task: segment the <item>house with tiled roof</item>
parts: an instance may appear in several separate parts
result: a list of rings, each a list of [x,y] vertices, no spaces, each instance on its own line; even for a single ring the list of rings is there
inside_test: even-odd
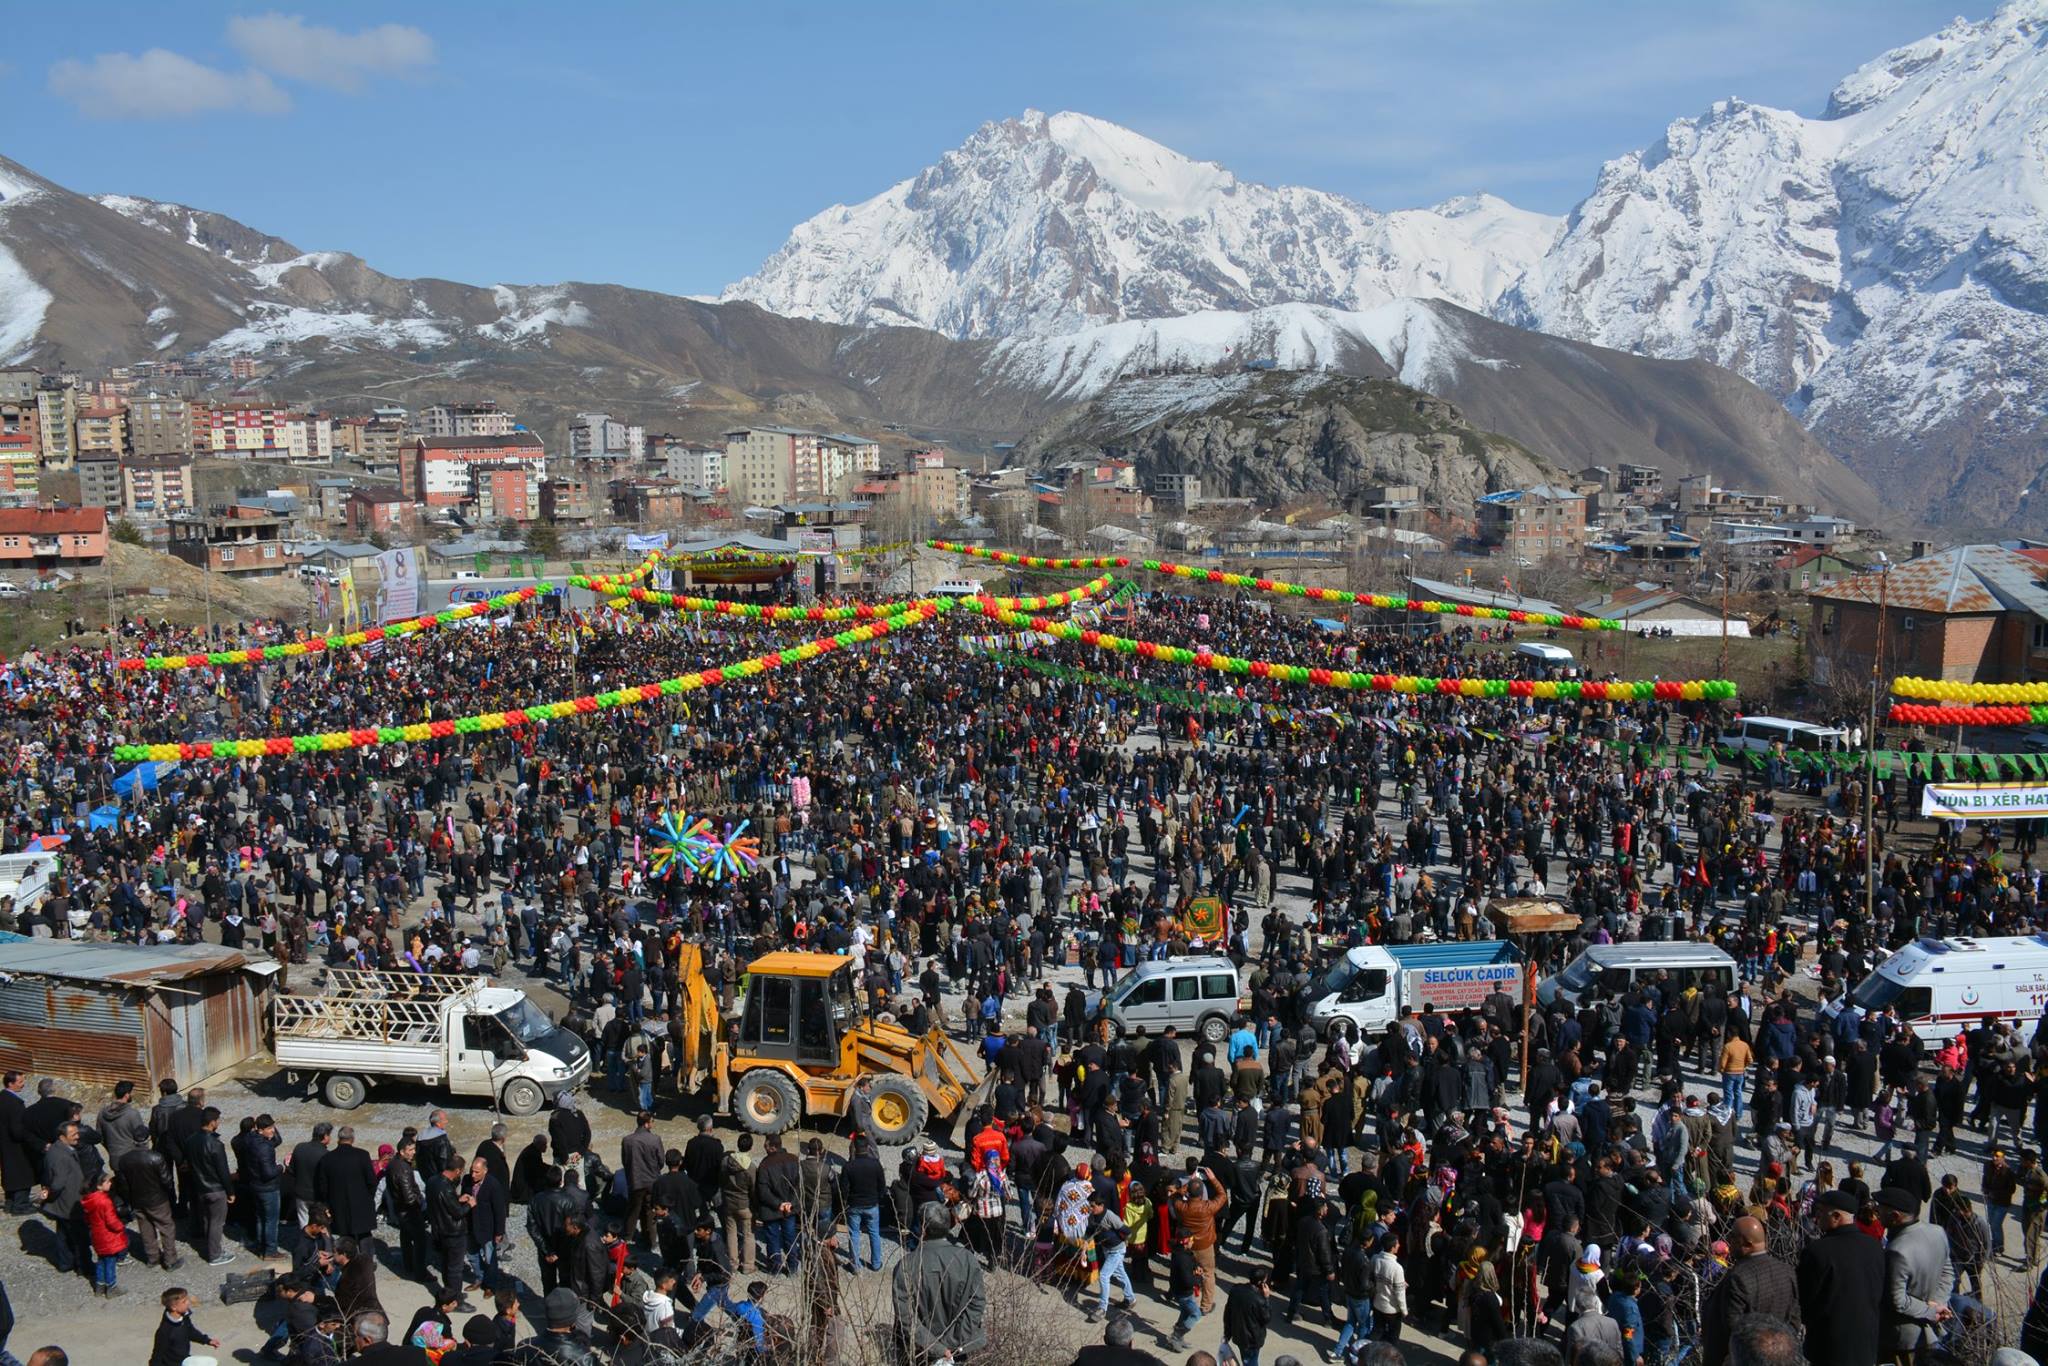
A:
[[[1810,593],[1809,653],[1816,681],[1827,682],[1838,667],[1867,678],[1875,657],[1881,674],[1987,682],[2013,682],[2048,679],[2048,568],[2024,553],[1988,543],[1959,546],[1894,565],[1878,565]]]

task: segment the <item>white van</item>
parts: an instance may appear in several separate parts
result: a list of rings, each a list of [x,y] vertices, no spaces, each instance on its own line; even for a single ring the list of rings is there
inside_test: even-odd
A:
[[[1642,941],[1620,944],[1590,945],[1557,976],[1540,981],[1536,995],[1545,1008],[1560,1000],[1574,1008],[1590,994],[1618,997],[1638,981],[1653,981],[1661,970],[1678,991],[1692,985],[1703,991],[1733,992],[1736,980],[1736,962],[1727,952],[1712,944],[1682,941]]]
[[[1519,641],[1515,646],[1513,654],[1533,660],[1552,673],[1576,674],[1579,663],[1568,648],[1537,641]]]
[[[1088,999],[1090,1019],[1107,1019],[1113,1039],[1142,1025],[1152,1037],[1159,1035],[1168,1024],[1175,1026],[1183,1036],[1194,1034],[1212,1045],[1222,1043],[1230,1034],[1231,1022],[1241,1005],[1236,964],[1221,955],[1150,960],[1138,964],[1097,999]]]
[[[2028,1023],[2040,1017],[2048,1000],[2048,936],[1921,939],[1891,955],[1855,989],[1850,999],[1867,1012],[1891,1007],[1924,1040],[1947,1041],[1975,1026],[1985,1015]]]
[[[0,855],[0,898],[12,898],[17,914],[33,909],[48,895],[50,882],[58,870],[58,857],[55,852],[45,850]]]
[[[1840,729],[1819,726],[1800,721],[1764,716],[1742,717],[1733,729],[1720,732],[1720,745],[1733,749],[1766,753],[1781,744],[1788,751],[1825,752],[1846,750],[1848,743],[1847,734]]]

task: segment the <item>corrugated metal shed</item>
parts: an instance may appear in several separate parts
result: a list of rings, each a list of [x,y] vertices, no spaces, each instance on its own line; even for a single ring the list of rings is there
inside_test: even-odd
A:
[[[1879,603],[1881,599],[1893,610],[1951,614],[2022,612],[2048,619],[2048,586],[2044,586],[2042,567],[2023,554],[1990,543],[1958,546],[1892,567],[1889,571],[1870,570],[1811,593],[1814,599]]]
[[[262,1052],[271,981],[267,963],[252,963],[239,952],[211,946],[149,946],[26,939],[0,944],[0,1067],[33,1071],[83,1082],[107,1084],[124,1079],[144,1083],[168,1076],[188,1085]]]

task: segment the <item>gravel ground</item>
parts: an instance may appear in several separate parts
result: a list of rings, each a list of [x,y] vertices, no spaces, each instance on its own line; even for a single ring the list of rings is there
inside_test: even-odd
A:
[[[51,1234],[45,1220],[0,1218],[0,1238],[21,1252],[4,1260],[4,1281],[18,1320],[7,1349],[23,1359],[38,1344],[61,1343],[81,1362],[140,1360],[159,1317],[158,1294],[172,1284],[185,1285],[198,1297],[197,1323],[223,1342],[222,1359],[250,1360],[266,1338],[271,1305],[221,1306],[218,1293],[225,1273],[257,1269],[230,1229],[230,1245],[243,1259],[233,1267],[211,1268],[190,1254],[177,1274],[124,1262],[120,1277],[126,1295],[112,1302],[93,1298],[86,1278],[55,1273],[47,1257]],[[405,1124],[424,1125],[431,1108],[447,1108],[458,1150],[472,1153],[497,1117],[475,1101],[452,1102],[423,1086],[380,1086],[363,1106],[342,1116],[286,1080],[265,1057],[208,1082],[209,1101],[223,1109],[222,1133],[232,1133],[239,1117],[267,1110],[277,1118],[287,1151],[320,1119],[352,1123],[366,1147],[393,1140]],[[1074,1294],[1005,1276],[991,1287],[1000,1314],[1018,1316],[1008,1338],[1019,1366],[1063,1362],[1100,1331],[1085,1326]],[[633,1097],[606,1093],[600,1068],[585,1104],[601,1154],[615,1167],[619,1141],[631,1130]],[[1333,1349],[1336,1333],[1316,1325],[1289,1325],[1280,1296],[1264,1361],[1291,1352],[1308,1362]],[[2031,1291],[2032,1277],[2009,1261],[1988,1273],[1987,1300],[2015,1325]],[[420,1286],[398,1275],[395,1241],[383,1251],[380,1283],[382,1300],[401,1326],[426,1298]],[[1959,1130],[1960,1153],[1931,1161],[1935,1179],[1952,1170],[1974,1196],[1988,1147],[1981,1134]],[[701,1104],[665,1092],[657,1097],[657,1128],[666,1144],[680,1147],[693,1132]],[[1139,1346],[1169,1360],[1164,1341],[1175,1312],[1141,1287]],[[1402,1345],[1411,1364],[1453,1363],[1460,1348],[1448,1338],[1424,1331],[1412,1319]],[[515,1206],[511,1220],[515,1246],[503,1265],[526,1285],[539,1284],[534,1252],[523,1235],[523,1211]],[[1839,1130],[1826,1153],[1841,1171],[1849,1159],[1871,1160],[1878,1146],[1867,1131]],[[880,1321],[866,1297],[881,1293],[883,1277],[867,1276],[846,1281],[854,1325]],[[1282,909],[1301,920],[1309,914],[1306,885],[1291,873],[1280,878],[1276,896]],[[529,980],[515,970],[507,980],[528,990],[538,1005],[559,1012],[565,1003],[552,983]],[[1221,1339],[1220,1309],[1189,1333],[1191,1346],[1215,1351]],[[508,1122],[511,1153],[545,1126],[545,1115]],[[1249,1265],[1226,1253],[1218,1258],[1224,1287],[1239,1281]],[[1737,1161],[1744,1183],[1758,1161],[1745,1124]],[[788,1309],[794,1282],[782,1281],[771,1294],[771,1308]],[[1689,1072],[1686,1090],[1704,1095],[1718,1078]],[[1058,990],[1082,975],[1069,965],[1047,974]],[[1141,848],[1132,840],[1133,878],[1150,875]],[[845,1153],[844,1135],[821,1131],[829,1151]],[[730,1142],[736,1126],[721,1115],[717,1129]],[[2018,1251],[2018,1230],[2007,1229],[2008,1249]],[[1020,1021],[1024,1000],[1018,996],[1008,1006]],[[1391,800],[1380,811],[1399,816]]]

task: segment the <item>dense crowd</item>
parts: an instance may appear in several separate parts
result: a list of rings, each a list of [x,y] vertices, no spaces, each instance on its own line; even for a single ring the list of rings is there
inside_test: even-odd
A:
[[[602,1067],[593,1088],[642,1115],[615,1154],[595,1152],[585,1104],[567,1093],[523,1147],[503,1129],[465,1156],[438,1115],[400,1133],[282,1132],[269,1114],[233,1120],[168,1079],[88,1112],[59,1080],[8,1074],[0,1117],[7,1208],[53,1221],[52,1260],[117,1296],[121,1261],[234,1263],[230,1232],[282,1271],[272,1352],[302,1360],[579,1361],[802,1350],[820,1360],[855,1360],[840,1278],[880,1269],[888,1232],[895,1345],[917,1364],[986,1353],[987,1276],[1000,1269],[1071,1287],[1091,1316],[1151,1296],[1172,1307],[1166,1346],[1260,1365],[1276,1320],[1320,1324],[1325,1356],[1392,1366],[1415,1327],[1456,1337],[1493,1360],[1533,1360],[1539,1338],[1578,1364],[1926,1361],[1984,1313],[1980,1278],[2008,1243],[2039,1265],[2048,1074],[2025,1025],[1988,1020],[1943,1049],[1849,995],[1884,950],[1923,934],[2033,931],[2041,895],[2030,830],[1893,846],[1913,778],[1880,775],[1869,830],[1861,771],[1771,765],[1761,778],[1677,757],[1717,728],[1697,703],[1590,704],[1318,692],[1046,646],[1047,657],[1212,698],[1199,707],[1024,671],[950,643],[977,623],[945,622],[801,668],[598,717],[440,742],[181,767],[122,797],[118,821],[90,829],[82,814],[116,796],[110,744],[409,723],[653,679],[800,628],[718,631],[604,611],[454,631],[265,670],[117,671],[104,651],[57,650],[14,669],[3,850],[64,833],[65,875],[32,912],[0,905],[0,928],[30,935],[220,944],[274,956],[302,989],[321,965],[523,976],[556,984]],[[729,1008],[751,958],[785,946],[850,954],[868,1012],[974,1040],[990,1074],[958,1142],[829,1154],[815,1136],[722,1138],[708,1117],[687,1140],[656,1116],[686,1108],[679,960],[701,944]],[[1351,946],[1492,937],[1491,903],[1527,893],[1557,897],[1585,927],[1529,946],[1548,974],[1590,943],[1711,939],[1742,965],[1732,992],[1677,972],[1551,1007],[1408,1013],[1377,1038],[1318,1031],[1307,1015],[1328,954]],[[1126,634],[1292,663],[1435,676],[1540,669],[1468,633],[1324,626],[1237,599],[1146,595],[1129,607]],[[1199,895],[1222,897],[1248,1008],[1223,1042],[1099,1030],[1082,987],[1046,981],[1064,964],[1105,983],[1140,960],[1192,951],[1180,912]],[[742,878],[651,880],[644,832],[662,809],[750,824],[765,857]],[[398,1274],[432,1285],[434,1304],[401,1331],[377,1300],[378,1247],[396,1244]],[[152,1366],[202,1341],[190,1299],[167,1295]],[[1961,1142],[1989,1148],[1978,1200],[1927,1166]],[[1091,1366],[1142,1361],[1128,1319],[1114,1317]],[[1865,1128],[1883,1145],[1867,1165],[1837,1141]],[[797,1311],[770,1312],[776,1276],[798,1279]],[[538,1281],[501,1269],[522,1238]],[[1306,907],[1283,905],[1281,875],[1302,879]],[[158,626],[150,649],[188,643]]]

